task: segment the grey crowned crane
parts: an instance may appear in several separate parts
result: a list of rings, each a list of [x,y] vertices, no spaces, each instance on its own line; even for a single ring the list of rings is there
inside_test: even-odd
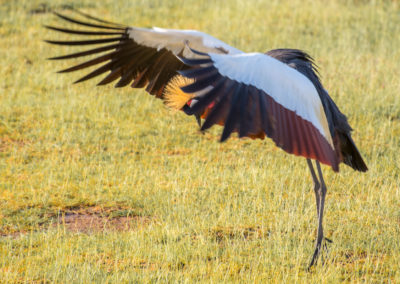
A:
[[[103,85],[118,80],[115,87],[123,87],[129,85],[135,88],[146,88],[147,92],[165,101],[167,105],[183,110],[186,114],[195,116],[201,125],[200,117],[204,119],[201,130],[205,130],[216,124],[223,125],[221,141],[225,141],[233,132],[237,132],[239,137],[261,138],[269,137],[281,148],[288,153],[306,158],[313,182],[317,209],[318,225],[315,249],[309,267],[316,263],[324,240],[330,241],[324,237],[322,224],[325,198],[327,189],[324,181],[320,163],[330,166],[335,172],[339,171],[341,161],[355,170],[365,172],[367,167],[351,137],[351,129],[345,116],[340,111],[320,82],[313,59],[303,51],[292,49],[277,49],[262,53],[245,53],[207,34],[192,30],[178,30],[155,28],[150,29],[125,26],[106,21],[75,11],[79,19],[56,13],[59,18],[82,29],[47,26],[51,30],[86,37],[82,40],[46,41],[52,44],[72,46],[96,46],[76,53],[50,58],[56,60],[94,56],[93,58],[59,72],[70,72],[97,65],[101,65],[75,82],[80,82],[108,73],[97,85]],[[316,172],[311,160],[315,160]]]

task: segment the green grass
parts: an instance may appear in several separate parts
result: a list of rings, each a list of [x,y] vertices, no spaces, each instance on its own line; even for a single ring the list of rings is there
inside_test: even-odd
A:
[[[262,51],[282,47],[301,48],[312,54],[318,63],[324,84],[355,130],[353,136],[370,169],[365,175],[342,165],[339,175],[325,166],[324,171],[328,187],[325,221],[326,236],[333,239],[324,266],[318,265],[311,274],[305,270],[312,255],[316,224],[315,204],[311,179],[304,159],[291,156],[276,148],[270,140],[260,141],[232,139],[221,145],[218,140],[222,128],[216,127],[204,135],[200,134],[193,118],[169,110],[142,90],[95,87],[95,80],[75,86],[71,84],[80,74],[59,75],[53,71],[66,67],[66,63],[45,61],[47,57],[68,53],[68,49],[47,45],[41,40],[59,37],[41,26],[56,23],[53,14],[37,12],[63,8],[64,1],[36,0],[0,1],[0,186],[0,282],[38,282],[51,281],[68,283],[111,282],[297,282],[400,282],[400,153],[400,81],[399,77],[400,47],[400,7],[398,1],[241,1],[147,0],[101,1],[75,0],[68,3],[88,13],[131,25],[199,29],[245,51]],[[54,225],[57,216],[74,209],[85,210],[95,207],[108,216],[139,216],[148,220],[127,231],[106,230],[87,234],[68,231],[62,224]]]

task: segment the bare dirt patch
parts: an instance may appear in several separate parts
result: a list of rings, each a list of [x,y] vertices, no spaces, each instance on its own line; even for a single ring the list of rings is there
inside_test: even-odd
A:
[[[58,217],[57,221],[53,226],[63,226],[69,231],[75,232],[90,233],[108,230],[115,231],[127,231],[135,229],[139,226],[148,224],[150,220],[150,217],[136,216],[119,216],[115,217],[103,216],[99,214],[78,213],[74,212],[68,212]]]
[[[109,207],[91,206],[87,207],[84,206],[65,208],[56,212],[48,212],[37,217],[45,220],[35,225],[21,225],[21,227],[17,229],[3,228],[3,230],[0,229],[0,237],[8,237],[15,238],[33,232],[43,231],[54,228],[60,228],[70,232],[91,234],[106,231],[119,231],[117,232],[136,230],[141,227],[148,225],[151,221],[152,217],[140,215],[137,211],[133,212],[132,208],[116,206],[117,207]]]
[[[23,147],[26,143],[26,141],[19,140],[13,139],[7,136],[3,137],[0,137],[0,152],[5,152],[14,145],[15,145],[18,147]],[[0,131],[1,133],[1,128]]]
[[[73,208],[60,212],[57,217],[54,226],[64,226],[69,231],[87,233],[91,233],[108,230],[115,231],[126,231],[133,230],[140,226],[147,225],[150,221],[150,217],[132,214],[128,208],[113,207],[105,208],[98,207],[81,207]]]

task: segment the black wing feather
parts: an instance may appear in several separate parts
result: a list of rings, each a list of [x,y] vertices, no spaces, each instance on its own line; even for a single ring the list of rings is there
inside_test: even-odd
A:
[[[147,86],[146,90],[152,94],[159,98],[163,98],[163,92],[165,87],[172,77],[178,75],[177,71],[188,69],[187,65],[181,61],[171,52],[165,49],[159,50],[139,44],[129,37],[129,27],[102,20],[88,15],[81,12],[75,11],[82,19],[78,19],[57,13],[55,13],[58,17],[74,26],[71,28],[67,27],[45,26],[49,29],[58,32],[81,36],[97,36],[101,38],[78,40],[45,40],[51,44],[70,46],[99,45],[102,46],[87,50],[50,58],[53,60],[57,60],[79,58],[86,56],[95,56],[93,58],[60,71],[61,73],[70,72],[90,67],[99,64],[103,64],[75,82],[76,83],[85,81],[105,73],[110,72],[98,84],[103,85],[118,80],[115,87],[122,87],[131,84],[132,87],[143,87]],[[86,27],[84,30],[76,29],[75,26]],[[107,50],[112,52],[104,54]]]

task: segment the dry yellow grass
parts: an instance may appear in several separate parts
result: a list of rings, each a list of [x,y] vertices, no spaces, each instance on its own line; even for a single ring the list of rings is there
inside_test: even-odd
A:
[[[104,1],[74,0],[67,4],[91,14],[131,25],[197,29],[209,33],[242,50],[259,51],[282,47],[301,48],[312,54],[320,67],[323,83],[355,129],[354,138],[370,169],[365,175],[342,166],[339,175],[324,167],[328,190],[325,223],[326,235],[334,241],[326,256],[326,264],[309,273],[305,270],[312,254],[315,234],[315,207],[311,181],[304,159],[288,155],[274,146],[272,142],[232,139],[222,144],[218,143],[220,127],[201,135],[193,118],[169,110],[159,101],[139,90],[95,86],[95,82],[71,85],[80,74],[59,75],[53,72],[67,65],[44,60],[69,50],[47,45],[41,40],[58,37],[41,26],[56,21],[48,10],[66,8],[63,0],[0,0],[0,78],[0,254],[0,276],[1,282],[149,282],[340,282],[400,282],[400,209],[400,100],[399,65],[400,59],[400,9],[398,1],[239,1],[145,0]],[[55,225],[59,216],[76,209],[94,208],[108,218],[135,216],[146,219],[128,230],[105,230],[91,233],[71,231],[63,224]]]

